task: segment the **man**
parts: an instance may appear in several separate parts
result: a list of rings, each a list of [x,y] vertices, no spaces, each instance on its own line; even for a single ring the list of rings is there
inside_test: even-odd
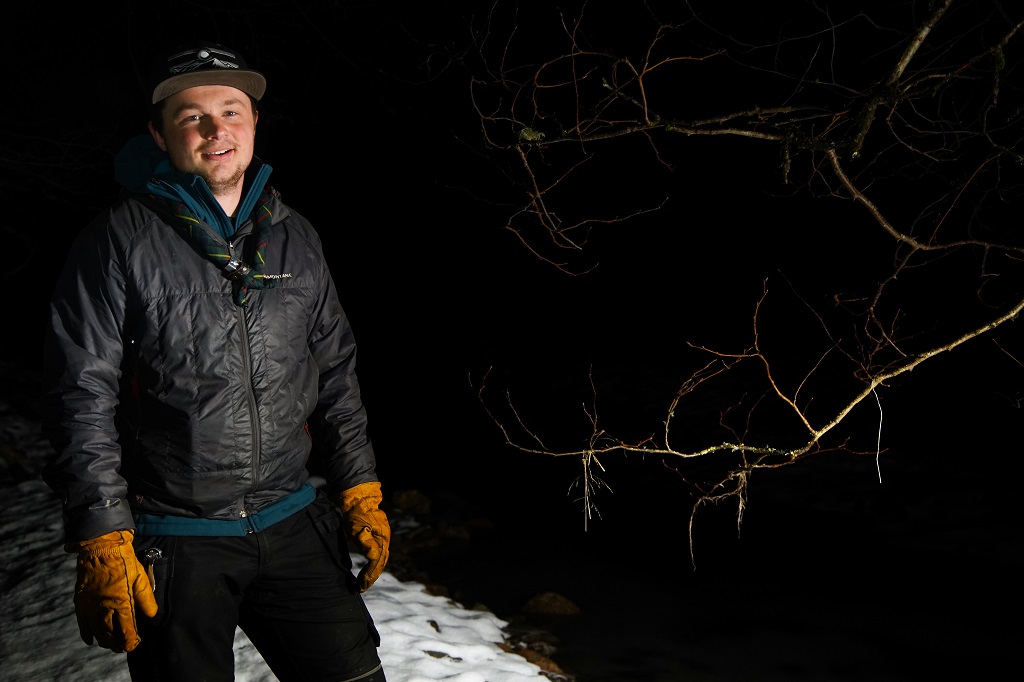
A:
[[[260,100],[267,83],[235,50],[202,42],[175,50],[159,63],[153,83],[150,133],[132,140],[118,156],[115,173],[124,195],[77,238],[54,292],[45,349],[45,428],[56,453],[43,474],[62,502],[67,550],[78,554],[74,603],[82,640],[126,654],[133,680],[233,680],[233,642],[236,625],[246,633],[280,680],[385,681],[376,649],[380,639],[360,596],[384,570],[391,540],[355,370],[355,343],[315,231],[267,182],[271,168],[252,154]],[[352,574],[347,539],[367,558],[357,577]]]

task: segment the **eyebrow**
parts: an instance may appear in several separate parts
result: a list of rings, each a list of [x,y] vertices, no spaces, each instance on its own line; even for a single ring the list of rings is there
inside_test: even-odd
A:
[[[192,102],[184,102],[175,108],[171,116],[175,118],[182,114],[184,111],[203,108],[198,103]],[[225,107],[242,104],[242,100],[235,97],[219,102],[219,106]]]

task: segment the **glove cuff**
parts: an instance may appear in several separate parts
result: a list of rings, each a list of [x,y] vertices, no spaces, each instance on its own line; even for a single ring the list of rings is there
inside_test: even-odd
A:
[[[83,555],[96,556],[111,555],[119,553],[119,548],[125,545],[132,545],[134,530],[117,530],[92,539],[65,543],[65,551],[72,553],[78,553]]]
[[[382,501],[381,485],[379,481],[370,481],[362,483],[338,493],[334,496],[333,501],[343,514],[347,514],[356,508],[377,508]]]

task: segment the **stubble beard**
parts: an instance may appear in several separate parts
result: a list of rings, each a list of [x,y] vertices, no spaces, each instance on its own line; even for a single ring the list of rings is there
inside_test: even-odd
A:
[[[237,189],[243,178],[246,170],[246,167],[238,166],[231,175],[223,179],[216,179],[207,173],[200,174],[203,178],[215,197],[228,194]]]

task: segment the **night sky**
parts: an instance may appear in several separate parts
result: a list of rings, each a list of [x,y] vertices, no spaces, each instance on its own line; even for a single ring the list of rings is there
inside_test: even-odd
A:
[[[893,246],[848,203],[801,194],[780,181],[778,146],[738,139],[659,139],[666,163],[659,166],[636,143],[609,145],[598,171],[573,186],[573,207],[668,201],[653,215],[595,229],[573,265],[588,274],[567,274],[535,258],[503,224],[523,196],[485,144],[469,97],[474,45],[505,39],[512,15],[503,4],[488,35],[478,3],[269,2],[153,3],[111,2],[61,8],[23,7],[15,11],[4,71],[8,97],[0,128],[10,290],[23,310],[5,324],[5,357],[36,362],[48,294],[72,234],[116,196],[111,159],[126,139],[145,131],[142,78],[153,50],[204,36],[238,49],[269,79],[257,130],[257,154],[274,168],[270,183],[319,230],[360,346],[359,371],[385,489],[419,488],[442,500],[452,493],[498,524],[503,541],[486,545],[447,576],[473,595],[510,608],[530,590],[559,589],[594,609],[621,587],[669,583],[699,590],[693,609],[740,598],[730,585],[794,590],[793,601],[907,598],[910,610],[929,604],[911,630],[945,618],[960,622],[983,618],[979,598],[998,598],[1020,608],[1020,586],[1000,582],[1020,560],[973,553],[979,531],[1020,542],[1012,477],[1020,473],[1017,438],[1024,373],[1019,329],[1010,328],[908,374],[881,391],[884,409],[881,485],[873,452],[880,417],[874,405],[862,404],[831,444],[847,437],[857,454],[827,454],[783,470],[760,473],[752,486],[741,539],[737,539],[734,500],[697,514],[698,570],[686,558],[690,491],[655,458],[605,457],[606,478],[614,492],[597,501],[603,515],[584,532],[580,504],[569,492],[579,461],[524,454],[508,449],[475,395],[486,372],[496,401],[506,389],[547,441],[577,449],[588,434],[581,406],[591,400],[588,376],[593,373],[601,416],[610,432],[638,439],[657,430],[677,387],[708,358],[693,345],[740,351],[751,345],[753,308],[768,288],[761,330],[766,345],[796,374],[829,345],[815,311],[827,310],[838,291],[866,296],[894,262]],[[907,280],[911,329],[942,331],[972,289],[941,273],[964,265],[953,257],[935,265],[936,277]],[[731,86],[726,68],[672,86],[699,116],[731,104],[770,105],[772,93]],[[522,10],[516,22],[524,44],[542,54],[555,14]],[[811,5],[794,1],[792,17],[736,16],[736,40],[747,39],[768,22],[799,27]],[[832,67],[861,79],[892,54],[880,44]],[[646,30],[632,15],[607,13],[592,40],[609,46],[617,33]],[[746,388],[727,384],[691,410],[714,415]],[[489,552],[505,557],[503,576],[514,575],[515,587],[497,589],[475,562],[494,561]],[[898,3],[889,20],[921,15],[926,3]],[[607,612],[590,621],[632,628],[608,601]],[[1019,98],[1020,72],[1008,71],[1004,97]],[[957,537],[939,547],[902,538]],[[907,654],[930,660],[939,656],[924,644]],[[950,608],[939,616],[928,611],[937,599]],[[955,659],[970,671],[970,651]],[[871,12],[893,3],[860,3]]]

